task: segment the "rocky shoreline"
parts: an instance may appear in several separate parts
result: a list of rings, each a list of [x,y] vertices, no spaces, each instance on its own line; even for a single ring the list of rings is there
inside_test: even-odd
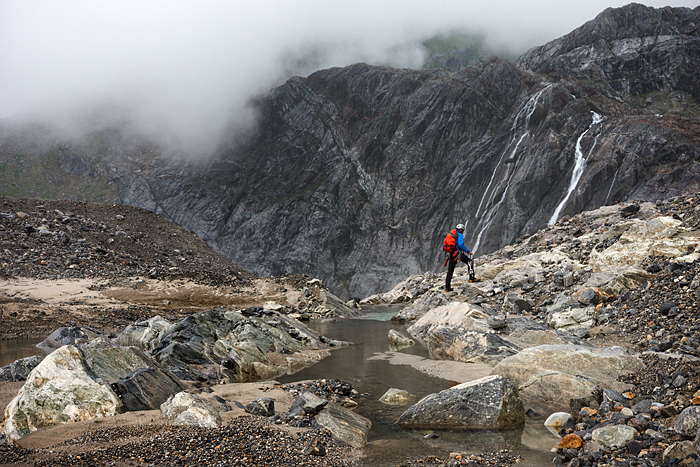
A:
[[[462,268],[457,268],[451,295],[442,291],[443,275],[431,273],[410,277],[390,292],[365,299],[363,303],[404,303],[408,305],[394,319],[410,323],[411,338],[424,344],[436,358],[491,365],[493,373],[515,380],[529,423],[544,423],[555,406],[565,413],[555,427],[563,439],[551,454],[554,464],[573,466],[644,466],[699,465],[694,447],[696,404],[700,404],[700,321],[698,317],[700,203],[690,196],[660,202],[607,207],[566,219],[508,247],[477,259],[478,283],[469,283]],[[159,316],[168,321],[205,327],[179,328],[178,337],[159,331],[138,344],[155,356],[166,355],[171,368],[180,368],[179,378],[193,377],[190,390],[215,403],[218,399],[204,389],[223,378],[260,378],[276,364],[290,365],[289,355],[276,361],[272,353],[252,366],[231,362],[229,374],[206,366],[213,362],[203,360],[194,367],[176,353],[162,353],[168,342],[197,348],[190,335],[206,339],[205,323],[214,318],[224,326],[226,322],[285,329],[275,347],[299,353],[298,341],[322,347],[324,340],[295,327],[290,319],[324,319],[358,313],[352,304],[343,304],[316,281],[304,276],[258,279],[229,264],[222,269],[212,260],[163,268],[163,247],[148,253],[142,240],[120,236],[96,215],[83,215],[83,221],[106,226],[102,237],[89,239],[62,218],[80,218],[69,209],[81,203],[39,201],[4,198],[1,234],[2,279],[8,285],[27,279],[42,281],[91,280],[101,285],[60,302],[25,298],[20,288],[2,297],[3,338],[12,337],[12,323],[26,323],[17,328],[40,333],[52,327],[89,325],[114,340],[129,320],[141,320],[138,336]],[[273,415],[252,416],[240,407],[266,394],[257,389],[246,399],[221,397],[233,407],[217,428],[181,427],[152,410],[115,415],[114,426],[84,422],[69,424],[76,431],[57,442],[46,429],[0,449],[0,463],[11,465],[310,465],[339,466],[362,465],[361,434],[349,434],[360,443],[353,449],[322,425],[309,394],[347,410],[357,404],[350,383],[326,381],[276,386],[293,400],[307,394],[302,412],[293,412],[291,404],[279,406]],[[531,374],[512,373],[507,363],[524,356],[545,350],[559,354],[571,348],[575,357],[592,355],[614,346],[627,348],[613,351],[625,359],[607,381],[577,362],[573,377],[560,372],[573,384],[570,397],[563,391],[552,399]],[[503,451],[478,455],[455,452],[443,458],[428,456],[395,463],[402,466],[515,465],[521,461],[516,452]],[[182,290],[194,287],[209,287],[198,296],[218,297],[217,302],[188,307],[182,298],[176,309],[162,297],[168,289]],[[118,241],[122,242],[112,258],[136,258],[136,271],[125,273],[114,261],[100,262],[97,253]],[[134,231],[145,227],[127,207],[114,207],[106,212]],[[145,245],[164,244],[169,237],[188,237],[171,223]],[[77,300],[90,292],[96,295],[113,293],[109,304]],[[213,254],[193,238],[192,258]],[[5,404],[17,393],[18,383],[0,383],[7,388]],[[162,288],[147,291],[161,298],[144,301],[145,289],[158,281]],[[117,319],[101,316],[110,309],[129,314]],[[240,310],[240,315],[214,311],[211,305]],[[78,257],[54,263],[41,258],[74,256]],[[410,340],[392,336],[397,341],[410,346]],[[512,368],[534,367],[529,362]],[[137,420],[135,414],[144,414],[147,420]],[[215,388],[241,385],[231,382]]]

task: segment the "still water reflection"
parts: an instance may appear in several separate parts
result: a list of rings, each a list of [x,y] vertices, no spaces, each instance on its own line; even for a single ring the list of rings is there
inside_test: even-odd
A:
[[[0,340],[0,367],[8,365],[19,359],[29,357],[34,355],[45,356],[47,353],[35,346],[44,339],[35,338],[33,339],[22,339]]]
[[[504,431],[476,431],[462,430],[438,431],[438,438],[424,438],[431,431],[400,428],[393,424],[408,406],[388,406],[377,401],[390,387],[404,389],[420,398],[453,386],[455,382],[429,376],[407,365],[394,365],[384,360],[367,360],[376,353],[389,351],[387,336],[390,329],[394,329],[407,335],[405,326],[394,325],[388,321],[399,308],[372,307],[363,319],[338,320],[334,323],[311,322],[310,327],[327,337],[352,342],[351,346],[332,351],[331,356],[312,366],[294,374],[276,378],[283,383],[314,379],[338,379],[349,381],[362,396],[357,399],[359,406],[354,410],[372,421],[365,464],[379,467],[395,465],[403,459],[417,458],[432,454],[445,457],[451,452],[469,452],[474,453],[507,448],[523,455],[522,466],[533,466],[546,465],[549,461],[549,449],[559,442],[542,426],[542,422],[527,424],[524,429]],[[400,351],[428,358],[428,350],[418,344]]]

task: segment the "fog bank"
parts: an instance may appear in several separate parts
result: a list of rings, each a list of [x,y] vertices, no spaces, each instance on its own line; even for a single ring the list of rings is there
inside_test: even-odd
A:
[[[43,116],[69,123],[72,115],[98,107],[112,107],[143,130],[160,135],[168,141],[190,147],[211,148],[229,122],[244,128],[252,119],[245,106],[252,96],[265,92],[297,73],[304,75],[318,69],[361,62],[398,67],[421,67],[426,56],[420,42],[438,33],[454,29],[481,33],[494,48],[505,48],[518,53],[567,33],[611,6],[621,6],[627,2],[606,1],[564,2],[551,0],[484,2],[468,0],[422,0],[344,1],[324,0],[188,1],[90,1],[86,0],[0,1],[0,117],[19,115]],[[680,1],[673,6],[695,6],[692,1]],[[645,2],[658,7],[665,3]]]

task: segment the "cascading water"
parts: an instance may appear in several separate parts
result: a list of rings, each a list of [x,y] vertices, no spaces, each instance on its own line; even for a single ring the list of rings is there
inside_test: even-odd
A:
[[[506,154],[511,154],[506,161],[513,159],[521,143],[529,133],[528,127],[532,115],[540,98],[552,85],[549,85],[534,94],[517,114],[510,129],[510,138],[508,143],[504,149],[494,170],[477,209],[475,217],[479,219],[477,227],[481,226],[472,250],[474,252],[478,251],[483,234],[490,228],[501,205],[505,199],[515,170],[508,165],[505,169],[505,173],[498,184],[492,188],[493,183],[497,173],[503,162]],[[489,208],[496,195],[503,188],[502,195],[496,203]],[[521,127],[525,130],[520,136],[512,151],[509,150],[517,138]]]
[[[614,185],[617,179],[618,171],[619,173],[619,168],[618,168],[615,173],[612,181],[607,195],[605,200],[604,205],[607,205]]]
[[[583,138],[593,126],[602,121],[603,117],[595,112],[591,111],[592,115],[592,122],[589,126],[579,137],[576,143],[575,150],[575,162],[569,187],[564,198],[557,207],[554,212],[547,225],[553,225],[557,221],[560,214],[567,202],[570,196],[576,187],[582,175],[586,165],[587,157],[584,158],[581,147],[581,142]],[[588,155],[590,156],[592,150],[594,146],[593,145]]]

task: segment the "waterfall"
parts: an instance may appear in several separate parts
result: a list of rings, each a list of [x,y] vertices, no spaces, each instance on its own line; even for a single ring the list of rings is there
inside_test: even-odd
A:
[[[608,204],[609,198],[611,194],[613,187],[616,181],[619,170],[619,168],[618,168],[615,173],[612,181],[607,195],[604,203],[602,204],[606,205]]]
[[[576,187],[585,169],[587,158],[584,158],[581,147],[581,142],[583,138],[594,125],[602,121],[604,117],[592,111],[592,122],[586,130],[581,134],[577,140],[575,148],[575,162],[569,187],[564,198],[557,207],[554,212],[547,225],[553,225],[557,221],[560,214],[567,202],[570,196]]]
[[[483,235],[493,223],[495,216],[506,197],[515,168],[506,167],[505,172],[502,178],[495,187],[491,188],[499,168],[501,167],[506,155],[511,154],[506,160],[513,159],[521,143],[529,133],[528,126],[540,98],[552,85],[550,84],[533,95],[520,110],[516,115],[510,130],[510,138],[508,143],[504,149],[493,172],[476,211],[475,218],[479,219],[476,227],[481,226],[472,251],[476,252],[480,244]],[[497,193],[505,185],[503,192],[497,203],[490,208],[489,207]],[[525,131],[518,137],[519,131],[522,127]],[[516,140],[518,138],[512,151],[508,151]],[[482,214],[482,207],[484,211]]]

